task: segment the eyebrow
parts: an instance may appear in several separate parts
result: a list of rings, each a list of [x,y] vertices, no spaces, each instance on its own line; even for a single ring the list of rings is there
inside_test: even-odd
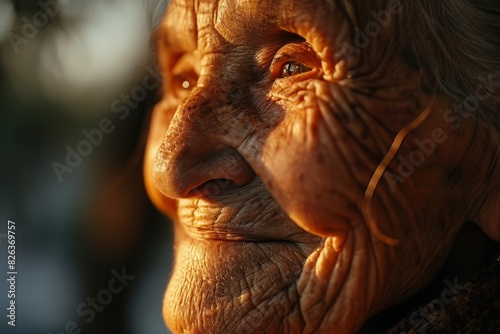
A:
[[[273,8],[273,4],[260,4],[265,6],[251,6],[248,8],[238,8],[235,10],[236,5],[223,2],[218,5],[216,15],[216,19],[213,26],[219,31],[218,27],[224,27],[225,32],[224,35],[232,45],[250,45],[264,38],[269,38],[269,35],[280,31],[277,25],[278,20],[271,9]],[[238,1],[233,0],[236,4]]]

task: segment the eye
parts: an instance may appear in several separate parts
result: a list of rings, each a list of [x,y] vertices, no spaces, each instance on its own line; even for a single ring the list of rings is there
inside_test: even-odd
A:
[[[281,71],[281,78],[284,78],[299,74],[310,71],[312,69],[308,67],[307,67],[300,63],[296,62],[287,62],[282,66]]]
[[[197,85],[197,76],[195,73],[191,73],[180,73],[174,74],[171,80],[171,85],[170,89],[174,94],[177,98],[182,98],[193,88]]]
[[[198,76],[199,70],[198,66],[199,62],[198,58],[191,53],[188,53],[181,56],[171,69],[170,74],[170,78],[168,88],[168,93],[172,94],[175,98],[180,100],[186,97],[186,96],[193,88],[197,86]]]
[[[300,75],[311,71],[311,76],[304,77],[304,80],[313,75],[312,72],[317,73],[320,68],[321,70],[321,63],[316,53],[308,43],[304,41],[297,42],[293,42],[285,45],[274,54],[269,66],[270,78],[272,81]]]

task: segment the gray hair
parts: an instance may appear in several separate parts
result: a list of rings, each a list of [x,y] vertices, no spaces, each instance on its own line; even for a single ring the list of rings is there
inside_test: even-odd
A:
[[[492,96],[481,103],[478,117],[486,120],[495,127],[496,132],[500,132],[500,118],[499,114],[500,102],[500,1],[496,0],[413,0],[404,2],[409,25],[407,30],[412,29],[413,45],[413,51],[421,65],[427,72],[436,92],[450,97],[457,102],[463,101],[466,97],[474,95],[480,82],[480,77],[485,78],[493,76],[496,83],[498,92],[493,92]],[[415,27],[423,27],[416,31]]]

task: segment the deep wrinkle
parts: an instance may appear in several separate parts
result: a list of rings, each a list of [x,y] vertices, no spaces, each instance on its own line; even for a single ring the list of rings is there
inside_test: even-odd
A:
[[[488,162],[496,156],[487,142],[496,136],[483,135],[483,123],[464,122],[459,134],[442,117],[454,102],[452,97],[419,88],[428,63],[415,50],[415,30],[402,29],[413,18],[401,11],[360,51],[359,61],[347,61],[338,46],[350,41],[357,27],[364,27],[395,1],[330,2],[262,1],[257,8],[249,2],[200,3],[199,9],[176,7],[174,1],[162,27],[193,48],[186,51],[195,56],[182,59],[181,73],[197,72],[196,84],[171,95],[173,84],[167,82],[164,96],[153,115],[153,135],[148,145],[146,167],[154,172],[147,178],[148,192],[160,209],[174,217],[176,233],[176,264],[165,296],[164,315],[173,332],[263,332],[306,331],[348,333],[357,331],[369,317],[409,297],[427,285],[441,267],[463,222],[477,210],[490,210],[480,217],[493,217],[490,203],[477,208],[471,196],[477,189],[494,189],[482,178],[498,174],[497,164],[476,165],[479,157]],[[418,142],[436,137],[434,129],[441,129],[447,136],[410,176],[395,186],[381,176],[398,171],[398,157],[413,154]],[[170,74],[183,53],[163,48],[160,57],[163,72]],[[281,77],[284,67],[292,64],[309,69]],[[462,170],[453,187],[447,187],[448,171]],[[409,64],[406,50],[413,51],[421,66]],[[247,286],[251,302],[242,296],[241,286]],[[296,295],[287,294],[289,286],[296,286]],[[494,237],[495,229],[479,224]],[[252,327],[256,314],[264,319]],[[482,150],[469,150],[470,144],[480,146]]]

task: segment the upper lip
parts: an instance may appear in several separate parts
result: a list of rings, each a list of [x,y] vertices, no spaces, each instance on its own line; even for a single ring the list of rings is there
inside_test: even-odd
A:
[[[305,232],[289,219],[278,204],[265,189],[261,182],[251,181],[252,185],[235,190],[230,193],[214,198],[189,198],[178,200],[178,214],[180,223],[188,236],[196,239],[247,242],[277,242],[316,243],[320,237]]]

